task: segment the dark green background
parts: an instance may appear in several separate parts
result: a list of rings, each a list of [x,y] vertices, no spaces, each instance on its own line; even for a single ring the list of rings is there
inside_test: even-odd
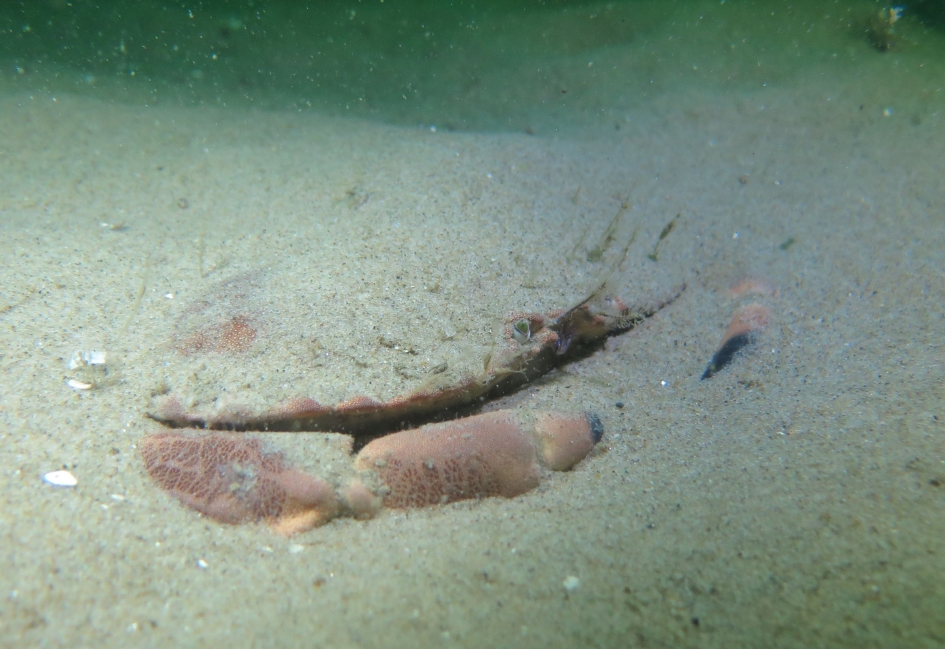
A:
[[[60,93],[63,88],[110,99],[153,105],[165,102],[315,111],[450,129],[545,131],[576,123],[619,123],[621,114],[673,82],[722,84],[728,88],[756,88],[772,79],[771,66],[811,66],[811,55],[826,61],[843,43],[824,44],[808,27],[826,11],[840,13],[836,2],[709,2],[693,0],[620,2],[498,1],[391,0],[298,2],[266,0],[124,1],[6,0],[0,4],[0,74],[29,89]],[[866,48],[863,28],[883,4],[857,0],[844,38]],[[945,24],[943,0],[921,0],[908,5],[906,11],[922,18],[926,25]],[[763,54],[767,68],[762,79],[751,68]],[[729,43],[742,43],[745,33],[756,36],[734,53]],[[692,61],[712,58],[712,65],[703,65],[694,76]],[[799,47],[809,57],[798,63],[791,47]],[[680,37],[672,43],[666,31],[677,28]],[[693,29],[700,19],[707,29]]]

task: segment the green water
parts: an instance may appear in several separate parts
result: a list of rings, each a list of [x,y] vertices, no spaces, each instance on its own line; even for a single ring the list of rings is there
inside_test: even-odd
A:
[[[457,130],[559,131],[588,126],[620,129],[631,111],[645,110],[650,100],[672,89],[744,94],[774,84],[815,77],[819,68],[840,73],[854,55],[875,56],[865,33],[881,5],[867,0],[848,2],[724,2],[699,0],[666,2],[506,2],[380,1],[280,2],[223,0],[186,2],[126,1],[104,3],[31,0],[4,4],[0,11],[2,74],[25,88],[54,92],[68,90],[135,104],[201,104],[310,111]],[[898,45],[911,49],[926,47],[924,33],[941,19],[941,4],[919,1],[899,24]]]

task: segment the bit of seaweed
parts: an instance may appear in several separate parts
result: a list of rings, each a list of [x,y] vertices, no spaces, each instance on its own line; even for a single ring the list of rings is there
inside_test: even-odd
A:
[[[872,17],[865,31],[867,40],[873,48],[880,52],[885,53],[896,48],[899,42],[896,32],[895,27],[902,15],[903,7],[895,6],[893,7],[885,7],[877,14]]]
[[[671,233],[675,226],[677,219],[680,219],[681,214],[677,214],[663,229],[660,234],[652,252],[647,257],[654,262],[658,261],[658,249],[662,241]]]
[[[629,204],[626,200],[622,200],[620,208],[608,225],[600,242],[594,248],[587,252],[586,258],[588,262],[596,263],[602,261],[605,253],[613,243],[622,220],[629,208]]]

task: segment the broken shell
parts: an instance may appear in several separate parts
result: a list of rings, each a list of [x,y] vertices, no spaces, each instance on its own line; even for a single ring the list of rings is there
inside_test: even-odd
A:
[[[73,487],[77,485],[77,480],[73,474],[65,470],[59,470],[55,471],[49,472],[43,476],[43,481],[48,484],[55,486],[66,487]]]
[[[106,365],[107,359],[107,352],[103,351],[85,351],[77,350],[72,355],[69,362],[69,369],[73,370],[88,366],[102,366]]]

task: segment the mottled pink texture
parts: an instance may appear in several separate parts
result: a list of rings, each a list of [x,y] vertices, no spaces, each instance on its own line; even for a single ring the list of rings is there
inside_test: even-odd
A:
[[[219,522],[233,524],[264,519],[279,531],[289,534],[320,524],[335,515],[338,509],[332,489],[323,481],[286,466],[280,453],[265,452],[259,439],[233,434],[216,434],[193,436],[178,432],[167,432],[147,436],[142,440],[141,451],[147,472],[160,487],[176,497],[187,506]]]

